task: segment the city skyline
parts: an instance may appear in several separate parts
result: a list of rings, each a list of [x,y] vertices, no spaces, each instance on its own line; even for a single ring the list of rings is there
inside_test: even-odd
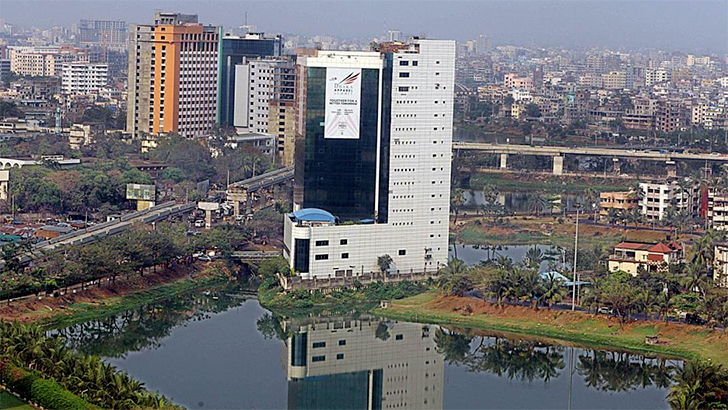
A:
[[[246,20],[261,31],[313,35],[332,35],[344,38],[374,38],[393,28],[409,35],[425,35],[429,38],[451,38],[461,42],[485,34],[491,36],[494,45],[510,44],[523,46],[580,48],[603,47],[618,49],[652,48],[722,54],[728,52],[728,1],[685,2],[681,1],[658,2],[652,1],[543,1],[431,2],[429,7],[413,9],[414,2],[400,1],[386,3],[388,13],[380,13],[382,8],[369,2],[289,1],[244,2],[213,1],[200,8],[193,2],[144,2],[33,1],[4,1],[2,14],[5,22],[25,27],[69,26],[85,18],[121,19],[131,23],[147,23],[155,10],[197,13],[204,23],[235,27],[245,24]],[[28,9],[39,7],[47,11],[41,15],[27,13]],[[326,25],[311,24],[312,21],[327,21]]]

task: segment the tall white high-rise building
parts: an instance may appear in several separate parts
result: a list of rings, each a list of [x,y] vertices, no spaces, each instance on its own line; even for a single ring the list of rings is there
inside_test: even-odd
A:
[[[97,91],[107,85],[108,79],[108,64],[76,62],[72,63],[63,64],[62,75],[62,92],[65,94],[84,94]]]
[[[387,254],[392,258],[389,274],[434,273],[447,262],[455,50],[455,41],[414,39],[407,43],[384,43],[377,52],[318,51],[315,55],[298,57],[296,171],[294,193],[294,212],[285,219],[285,255],[289,258],[291,267],[301,278],[354,276],[379,271],[378,258]]]

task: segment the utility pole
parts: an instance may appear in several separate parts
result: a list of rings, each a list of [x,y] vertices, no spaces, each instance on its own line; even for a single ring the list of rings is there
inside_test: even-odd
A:
[[[572,294],[572,311],[575,311],[576,295],[577,268],[578,244],[579,220],[579,214],[580,204],[575,204],[576,212],[576,226],[575,235],[574,258],[573,271]]]

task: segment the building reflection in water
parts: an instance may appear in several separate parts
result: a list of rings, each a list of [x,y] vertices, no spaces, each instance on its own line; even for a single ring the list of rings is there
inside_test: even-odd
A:
[[[400,408],[441,409],[443,404],[444,363],[435,343],[434,337],[436,326],[381,320],[371,316],[363,315],[355,319],[341,317],[294,319],[283,322],[285,331],[289,336],[285,345],[284,356],[287,364],[288,384],[288,409],[336,408],[341,409],[396,409]]]

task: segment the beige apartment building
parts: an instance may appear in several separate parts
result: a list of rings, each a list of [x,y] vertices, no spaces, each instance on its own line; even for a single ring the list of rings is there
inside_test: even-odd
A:
[[[617,192],[604,192],[600,193],[600,216],[603,218],[608,216],[610,209],[615,209],[621,212],[629,212],[639,207],[639,200],[633,191],[619,191]]]
[[[723,287],[728,287],[728,243],[724,242],[714,244],[714,269],[713,278],[715,283]]]
[[[674,241],[667,243],[660,242],[656,244],[629,242],[623,242],[615,246],[614,253],[608,258],[608,268],[610,272],[623,271],[635,276],[637,275],[641,266],[648,272],[663,271],[667,271],[669,265],[680,262],[682,255],[682,247]]]
[[[88,54],[87,50],[75,48],[71,46],[20,46],[18,47],[12,46],[7,48],[10,61],[10,70],[15,73],[22,75],[33,76],[53,76],[60,77],[62,74],[63,65],[68,63],[77,62],[88,62]]]
[[[728,192],[723,192],[712,187],[708,189],[708,203],[706,217],[711,227],[715,229],[724,230],[728,225]]]

